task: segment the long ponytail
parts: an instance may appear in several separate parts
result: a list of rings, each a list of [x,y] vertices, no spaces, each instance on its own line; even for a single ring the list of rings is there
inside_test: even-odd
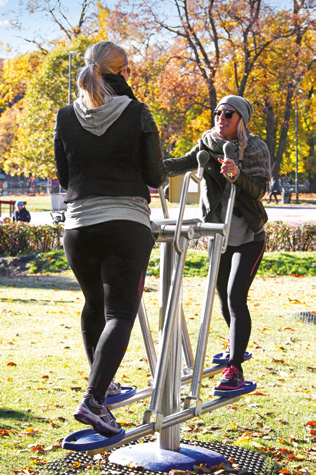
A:
[[[248,141],[247,133],[247,129],[244,122],[243,118],[241,117],[238,123],[237,128],[237,136],[239,140],[239,162],[242,162],[244,153],[245,148],[246,149]]]
[[[95,108],[103,105],[106,97],[107,96],[112,98],[113,92],[110,86],[106,84],[101,74],[117,74],[128,65],[128,58],[124,49],[109,41],[101,41],[88,47],[84,55],[85,64],[80,73],[77,82],[80,94],[88,108]]]

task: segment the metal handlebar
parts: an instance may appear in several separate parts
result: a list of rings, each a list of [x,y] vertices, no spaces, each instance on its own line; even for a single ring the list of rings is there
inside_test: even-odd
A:
[[[221,253],[225,253],[227,249],[228,242],[228,238],[230,231],[233,211],[234,207],[236,191],[236,187],[232,182],[231,184],[230,196],[229,199],[225,219],[225,223],[226,227],[224,240]],[[224,158],[230,158],[233,153],[234,153],[235,149],[235,145],[231,142],[227,141],[223,146]],[[227,176],[228,180],[230,178]]]
[[[161,204],[163,213],[163,217],[168,220],[169,216],[166,199],[165,196],[164,191],[162,186],[160,186],[158,190]]]
[[[198,152],[197,156],[198,166],[198,171],[196,175],[192,172],[188,172],[185,174],[184,181],[181,194],[179,212],[174,238],[174,244],[176,252],[180,254],[184,251],[180,248],[180,242],[181,228],[183,223],[184,213],[186,201],[186,197],[188,192],[189,182],[191,178],[197,183],[201,182],[204,172],[205,167],[209,159],[209,155],[207,151],[203,150]]]

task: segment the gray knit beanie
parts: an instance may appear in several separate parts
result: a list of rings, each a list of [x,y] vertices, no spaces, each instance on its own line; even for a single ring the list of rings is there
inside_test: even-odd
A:
[[[236,109],[243,119],[246,126],[249,122],[251,117],[254,110],[250,102],[246,99],[240,96],[233,95],[229,95],[224,97],[223,97],[220,101],[217,106],[217,109],[220,105],[224,104],[228,104]]]

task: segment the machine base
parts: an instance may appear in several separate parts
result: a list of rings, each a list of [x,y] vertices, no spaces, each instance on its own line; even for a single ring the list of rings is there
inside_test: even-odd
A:
[[[197,446],[192,446],[185,444],[181,444],[179,451],[160,449],[157,443],[147,443],[136,445],[123,447],[112,452],[108,460],[112,463],[130,467],[142,467],[143,469],[162,472],[168,472],[174,469],[183,470],[192,470],[194,465],[205,464],[208,468],[223,463],[227,463],[226,459],[221,455],[216,452]]]

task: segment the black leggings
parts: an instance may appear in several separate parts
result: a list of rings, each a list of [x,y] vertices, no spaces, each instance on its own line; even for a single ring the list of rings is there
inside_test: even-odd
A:
[[[85,298],[85,302],[81,317],[81,329],[85,350],[91,368],[87,389],[87,394],[92,394],[97,400],[102,401],[111,382],[123,358],[127,348],[143,290],[148,263],[154,240],[150,229],[143,225],[132,221],[116,220],[65,231],[64,238],[64,248],[67,259],[81,287]]]
[[[251,318],[247,304],[247,300],[249,289],[259,267],[265,248],[265,241],[261,240],[247,243],[239,246],[228,246],[226,251],[221,257],[217,285],[217,290],[220,301],[221,309],[222,313],[227,324],[230,329],[230,364],[235,366],[241,371],[241,364],[244,360],[244,355],[249,341],[251,330]]]

